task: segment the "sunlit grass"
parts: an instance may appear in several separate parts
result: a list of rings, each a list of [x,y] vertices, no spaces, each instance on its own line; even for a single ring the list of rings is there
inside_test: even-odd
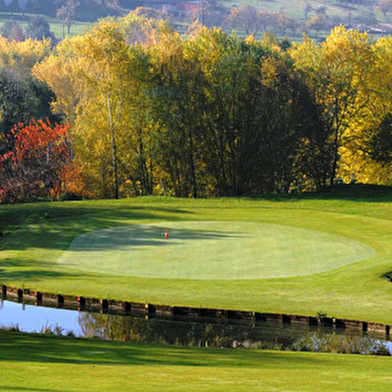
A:
[[[0,243],[0,283],[15,287],[28,288],[32,290],[158,304],[221,308],[308,315],[313,316],[320,310],[332,317],[338,317],[392,323],[392,315],[387,311],[392,305],[392,284],[382,276],[392,270],[392,205],[387,197],[366,200],[345,198],[295,198],[267,200],[237,199],[187,200],[164,198],[147,198],[113,201],[95,201],[31,204],[0,206],[0,228],[6,235]],[[323,236],[335,236],[359,243],[366,249],[372,248],[377,253],[373,255],[365,254],[361,261],[301,276],[242,279],[221,279],[216,275],[211,279],[184,279],[185,275],[174,278],[157,278],[156,271],[147,277],[133,276],[129,269],[124,276],[122,271],[108,270],[111,266],[83,270],[57,262],[77,236],[96,230],[133,225],[172,224],[185,227],[192,222],[220,222],[222,228],[230,222],[240,225],[279,225],[296,229],[319,233]],[[200,245],[189,249],[189,257],[196,261],[202,249]],[[162,266],[163,257],[167,257],[166,243],[161,250],[165,249],[158,263]],[[75,259],[72,264],[78,267],[82,260]],[[279,264],[275,271],[283,271],[283,264]],[[205,255],[198,260],[201,266],[204,261]],[[255,246],[249,253],[258,253]],[[221,250],[230,254],[230,248]],[[225,270],[231,265],[227,261]],[[228,273],[222,269],[222,274]]]
[[[291,227],[287,225],[250,223],[246,222],[185,221],[181,222],[164,221],[152,224],[123,226],[93,231],[76,237],[69,248],[59,259],[59,264],[85,270],[125,276],[176,279],[261,279],[302,276],[331,270],[373,257],[376,253],[375,249],[348,238],[317,231]],[[165,230],[168,230],[169,238],[165,239]]]
[[[390,373],[391,359],[387,357],[375,357],[352,355],[326,354],[218,349],[141,345],[122,342],[112,342],[47,336],[27,335],[0,331],[0,390],[5,392],[12,391],[143,391],[199,391],[203,390],[224,391],[347,391],[389,391],[392,379]]]

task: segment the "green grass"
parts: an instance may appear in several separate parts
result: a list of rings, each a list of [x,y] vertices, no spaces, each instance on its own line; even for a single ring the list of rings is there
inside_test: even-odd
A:
[[[22,28],[24,31],[28,27],[29,21],[33,18],[37,16],[41,16],[45,18],[48,22],[50,26],[50,31],[54,33],[55,37],[62,40],[63,36],[62,21],[56,18],[44,15],[40,15],[30,14],[26,13],[23,19],[17,17],[15,20]],[[67,27],[65,27],[65,38],[68,38],[86,33],[92,27],[94,23],[85,21],[75,21],[72,25],[70,30],[70,34],[67,33]],[[10,13],[0,12],[0,27],[9,20],[13,18]]]
[[[0,331],[0,390],[4,392],[13,391],[199,391],[339,391],[389,391],[392,380],[390,371],[391,359],[387,357],[374,357],[350,355],[238,350],[140,345],[123,342],[114,342],[22,334]]]
[[[392,284],[382,276],[392,270],[392,215],[391,190],[386,188],[380,193],[361,196],[361,188],[356,188],[353,199],[350,189],[337,197],[331,195],[297,198],[251,199],[184,200],[165,198],[144,198],[114,201],[94,201],[12,205],[0,205],[0,228],[7,234],[0,243],[0,283],[39,291],[160,304],[275,312],[314,316],[319,310],[333,317],[392,323]],[[198,229],[205,226],[206,222],[212,222],[215,234],[226,235],[225,230],[254,227],[262,230],[273,227],[281,227],[291,232],[294,238],[303,240],[313,235],[321,253],[328,254],[325,246],[343,241],[339,247],[343,260],[320,271],[307,264],[304,275],[300,270],[290,270],[288,264],[274,256],[263,266],[270,269],[269,274],[237,279],[244,273],[238,255],[229,259],[233,237],[196,240],[176,240],[175,233],[194,224]],[[151,246],[146,260],[150,269],[146,269],[139,263],[139,276],[133,276],[127,260],[121,264],[125,269],[117,271],[105,265],[104,259],[97,258],[97,266],[88,261],[88,269],[80,269],[83,258],[68,259],[68,266],[58,262],[76,237],[93,231],[133,225],[144,228],[158,227],[161,236],[164,227],[173,225],[169,258],[181,247],[181,255],[172,266],[168,263],[167,244],[159,237],[160,246]],[[212,248],[220,242],[227,257],[220,269],[209,264],[220,255]],[[245,235],[246,252],[250,252],[245,260],[246,266],[252,265],[252,258],[264,244],[250,245]],[[297,241],[293,241],[288,249],[289,260],[302,260],[303,250],[299,249]],[[177,278],[157,277],[166,266],[174,272],[180,264],[185,270],[177,272]],[[186,265],[187,255],[193,264],[198,260],[202,268],[196,271]],[[142,251],[138,249],[129,251],[141,260]],[[161,258],[155,262],[152,255],[157,249]],[[200,273],[205,267],[208,272],[208,280]],[[209,251],[198,257],[204,245]],[[116,251],[117,256],[127,251]],[[275,250],[279,256],[279,245]]]
[[[331,270],[375,256],[376,251],[372,248],[348,238],[317,231],[291,227],[287,225],[265,224],[241,222],[186,221],[114,227],[107,229],[93,231],[76,237],[69,248],[59,259],[61,265],[85,270],[125,276],[178,279],[261,279],[307,275]],[[169,239],[165,239],[165,228],[170,231]]]

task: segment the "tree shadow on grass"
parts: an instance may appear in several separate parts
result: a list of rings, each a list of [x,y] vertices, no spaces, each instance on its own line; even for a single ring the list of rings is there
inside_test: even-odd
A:
[[[65,278],[75,278],[79,276],[65,271],[59,271],[53,270],[53,264],[39,261],[28,261],[9,259],[7,258],[0,261],[0,282],[7,281],[20,281],[27,282],[31,280],[35,282],[44,281],[48,279]]]
[[[100,251],[122,249],[128,249],[136,247],[143,246],[166,247],[167,245],[174,246],[181,244],[185,241],[197,241],[201,240],[214,241],[229,239],[235,239],[249,237],[247,234],[233,231],[225,231],[204,229],[174,228],[170,228],[169,233],[169,238],[165,240],[165,234],[166,228],[162,226],[148,225],[134,225],[136,226],[116,227],[109,229],[100,230],[88,233],[81,236],[74,241],[69,251],[74,252],[87,251],[91,250],[96,251]]]
[[[233,367],[253,367],[258,366],[262,368],[269,367],[273,368],[278,360],[300,366],[317,362],[323,363],[322,358],[296,356],[283,353],[278,353],[251,351],[242,352],[229,349],[209,350],[185,347],[157,346],[116,342],[58,337],[0,331],[0,362],[7,361],[42,363],[53,363],[95,365],[123,365],[146,366],[157,365],[162,366]],[[232,361],[228,361],[228,356],[232,356]]]
[[[53,207],[50,203],[40,208],[32,208],[12,210],[9,215],[0,210],[0,218],[2,225],[5,235],[0,242],[0,250],[26,250],[30,248],[61,250],[66,250],[76,236],[91,231],[128,224],[133,221],[141,221],[162,220],[179,221],[192,214],[190,211],[183,210],[176,208],[161,207],[119,206],[111,205],[111,209],[100,205],[89,206],[84,209],[71,209],[64,207]]]

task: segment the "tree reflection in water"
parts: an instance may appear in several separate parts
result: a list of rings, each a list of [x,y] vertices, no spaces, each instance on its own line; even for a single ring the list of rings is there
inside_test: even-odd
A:
[[[133,341],[156,344],[156,343],[195,346],[232,347],[234,340],[243,341],[252,338],[251,334],[246,326],[238,326],[217,324],[201,323],[195,323],[180,321],[173,321],[157,319],[148,319],[144,318],[93,313],[81,313],[78,320],[83,336],[88,337],[95,337],[103,339],[114,340]]]
[[[220,323],[191,322],[179,320],[151,319],[136,317],[94,313],[80,313],[78,320],[83,336],[111,340],[118,340],[156,344],[164,344],[192,346],[248,348],[305,351],[315,351],[368,354],[391,355],[379,336],[366,334],[349,335],[341,334],[326,328],[296,325],[292,326],[279,323],[265,323],[261,325],[247,325]]]

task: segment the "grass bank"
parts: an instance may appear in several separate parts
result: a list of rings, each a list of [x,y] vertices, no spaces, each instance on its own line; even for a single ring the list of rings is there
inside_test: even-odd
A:
[[[0,243],[0,283],[39,291],[159,304],[249,310],[314,316],[318,311],[333,317],[355,319],[392,324],[392,316],[388,310],[392,305],[392,284],[383,277],[392,270],[392,200],[390,188],[357,188],[344,189],[338,193],[297,198],[293,197],[268,199],[234,198],[207,200],[184,200],[165,198],[143,198],[114,201],[59,202],[0,206],[0,228],[5,234]],[[374,255],[363,260],[331,270],[299,276],[258,279],[178,279],[124,276],[119,273],[106,273],[101,271],[90,271],[62,265],[58,261],[76,236],[96,230],[129,225],[141,225],[168,222],[205,222],[245,222],[261,224],[277,224],[294,229],[304,229],[357,241],[375,251]]]
[[[121,342],[96,341],[72,338],[22,334],[10,332],[0,331],[0,390],[5,392],[18,391],[196,391],[204,390],[225,391],[251,391],[255,390],[270,391],[389,391],[391,386],[390,358],[349,355],[237,350],[140,345]]]

